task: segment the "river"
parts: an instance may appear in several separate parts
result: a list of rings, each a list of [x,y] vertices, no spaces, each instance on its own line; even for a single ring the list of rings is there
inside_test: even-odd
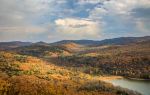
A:
[[[112,83],[114,85],[119,86],[125,88],[131,89],[132,90],[137,91],[144,95],[150,95],[150,81],[148,80],[133,80],[122,78],[124,79],[119,79],[109,80],[108,82]]]

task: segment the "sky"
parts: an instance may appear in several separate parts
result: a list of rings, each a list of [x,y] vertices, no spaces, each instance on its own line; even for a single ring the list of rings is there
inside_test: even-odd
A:
[[[82,39],[99,40],[119,37],[138,36],[150,36],[150,0],[0,0],[0,41],[29,41],[36,42],[40,41],[51,42],[62,40],[77,40]]]

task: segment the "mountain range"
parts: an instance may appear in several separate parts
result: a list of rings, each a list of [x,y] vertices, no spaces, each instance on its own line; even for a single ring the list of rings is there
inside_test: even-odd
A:
[[[103,82],[107,76],[116,76],[118,77],[135,79],[150,80],[150,36],[146,36],[144,37],[123,37],[103,40],[99,41],[89,40],[64,40],[51,43],[42,42],[42,41],[34,43],[32,42],[23,42],[19,41],[5,42],[0,42],[0,89],[1,87],[0,95],[37,95],[37,93],[40,95],[142,95],[135,91],[130,90],[119,87],[113,86],[112,84]]]
[[[125,45],[135,43],[145,42],[149,42],[150,40],[150,36],[146,36],[142,37],[123,37],[110,39],[100,40],[102,41],[88,40],[64,40],[51,43],[42,42],[42,41],[34,43],[30,42],[13,41],[11,42],[0,42],[0,50],[10,49],[18,47],[26,46],[35,45],[42,45],[53,46],[57,46],[66,44],[70,44],[71,43],[75,45],[76,43],[76,45],[89,46],[97,46],[112,45]]]

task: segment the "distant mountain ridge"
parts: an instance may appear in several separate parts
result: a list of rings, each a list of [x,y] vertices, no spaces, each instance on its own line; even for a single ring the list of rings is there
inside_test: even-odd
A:
[[[0,50],[9,49],[19,47],[25,46],[29,46],[33,43],[29,42],[25,42],[17,41],[13,41],[11,42],[0,42]]]
[[[31,45],[50,45],[48,43],[41,41],[39,42],[34,43]]]
[[[74,43],[82,45],[92,45],[100,43],[98,42],[100,41],[88,40],[63,40],[61,41],[56,42],[50,44],[52,45],[58,45],[63,44]]]
[[[77,46],[81,45],[84,46],[96,46],[111,45],[125,45],[134,43],[145,42],[149,42],[150,40],[150,36],[146,36],[142,37],[123,37],[110,39],[100,40],[102,41],[86,40],[66,40],[58,41],[53,43],[49,43],[43,42],[42,41],[34,43],[30,42],[13,41],[11,42],[0,42],[0,50],[10,49],[18,47],[28,46],[32,45],[36,45],[39,46],[37,45],[53,46],[61,46],[67,44],[65,45],[70,44],[72,44],[69,46],[73,45],[72,46],[76,45]]]
[[[124,45],[133,43],[137,43],[141,42],[150,41],[150,36],[146,36],[142,37],[123,37],[110,39],[106,39],[101,41],[100,40],[98,45]]]
[[[150,36],[146,36],[142,37],[124,37],[109,39],[101,40],[101,41],[87,40],[64,40],[49,44],[52,45],[58,45],[70,43],[74,43],[87,46],[92,46],[92,45],[96,46],[103,45],[124,45],[134,43],[142,42],[146,41],[150,41]]]

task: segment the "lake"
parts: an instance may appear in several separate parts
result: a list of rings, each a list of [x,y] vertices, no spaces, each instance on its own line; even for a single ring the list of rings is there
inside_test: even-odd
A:
[[[150,81],[148,80],[133,80],[122,78],[124,79],[118,79],[110,80],[107,82],[111,82],[113,85],[118,86],[125,88],[131,89],[132,90],[137,91],[144,95],[150,95]]]

